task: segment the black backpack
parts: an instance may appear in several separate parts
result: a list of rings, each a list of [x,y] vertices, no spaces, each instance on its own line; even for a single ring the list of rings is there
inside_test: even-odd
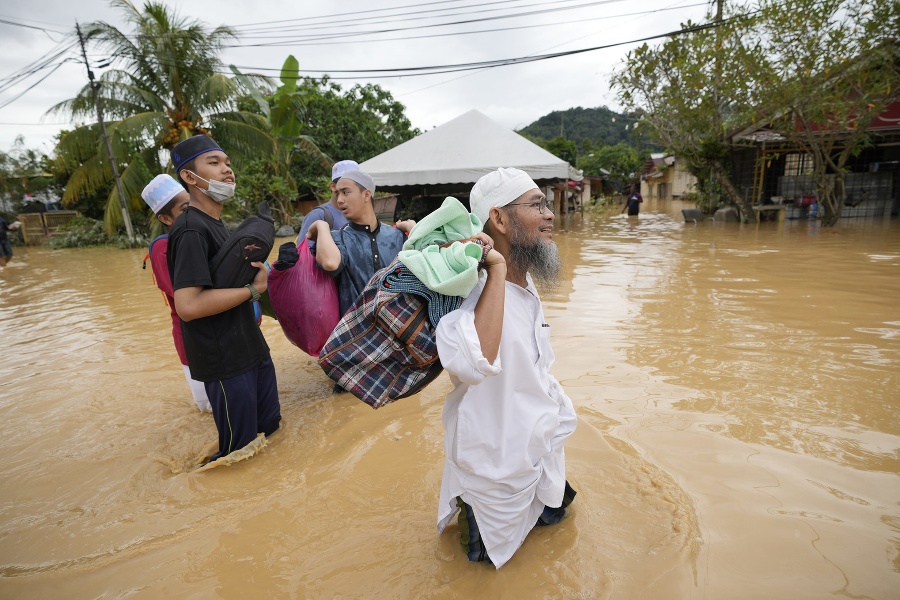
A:
[[[267,202],[261,202],[258,208],[258,215],[246,218],[226,240],[209,263],[214,288],[231,288],[242,287],[252,282],[257,272],[257,267],[250,266],[252,262],[265,262],[273,248],[275,236],[274,220],[271,215]]]

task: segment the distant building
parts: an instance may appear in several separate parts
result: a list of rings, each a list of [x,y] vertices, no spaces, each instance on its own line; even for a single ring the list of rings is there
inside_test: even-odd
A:
[[[641,194],[646,199],[653,199],[666,200],[679,199],[695,190],[696,186],[696,178],[688,172],[676,157],[662,153],[654,153],[644,164],[641,170]]]
[[[784,205],[788,219],[809,216],[807,206],[817,195],[816,183],[812,173],[813,159],[801,149],[791,145],[779,134],[768,129],[768,123],[750,125],[732,135],[731,166],[732,180],[738,190],[756,206]],[[845,189],[841,218],[854,217],[877,217],[900,214],[900,100],[890,104],[870,125],[871,139],[869,145],[848,161],[843,177]]]

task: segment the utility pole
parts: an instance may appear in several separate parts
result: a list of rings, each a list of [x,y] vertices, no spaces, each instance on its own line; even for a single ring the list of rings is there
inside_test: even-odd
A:
[[[98,93],[100,84],[94,80],[94,76],[87,58],[84,40],[79,24],[76,21],[76,28],[92,92],[92,94],[102,135],[108,154],[113,174],[115,179],[123,219],[129,241],[134,239],[134,233],[126,201],[126,199],[117,164],[107,132],[98,98]]]
[[[714,100],[714,112],[717,126],[717,130],[721,131],[721,124],[718,119],[722,113],[719,96],[719,87],[721,79],[721,71],[719,59],[721,41],[720,32],[720,28],[722,20],[723,6],[724,0],[716,0],[715,35],[716,42],[715,46],[713,94]],[[716,176],[714,170],[710,174],[710,194],[716,206],[719,204],[719,195],[715,190]]]

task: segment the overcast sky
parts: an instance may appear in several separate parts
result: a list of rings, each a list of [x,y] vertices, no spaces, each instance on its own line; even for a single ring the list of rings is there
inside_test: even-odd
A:
[[[223,60],[247,70],[280,68],[289,53],[299,60],[302,73],[318,76],[322,70],[341,78],[339,71],[386,69],[456,64],[531,56],[615,44],[676,30],[684,21],[703,22],[709,5],[699,0],[435,0],[355,0],[306,2],[278,0],[217,0],[206,2],[164,2],[181,16],[198,19],[210,26],[230,25],[242,33],[237,46],[224,52]],[[609,88],[610,75],[636,43],[524,64],[444,74],[338,81],[347,89],[357,82],[378,83],[405,105],[413,125],[425,131],[476,108],[509,128],[521,128],[549,112],[578,106],[619,108],[614,91]],[[26,146],[50,152],[52,136],[70,123],[44,115],[51,106],[74,95],[86,82],[86,72],[75,50],[55,60],[70,59],[42,82],[50,67],[10,86],[8,78],[51,51],[78,22],[104,21],[126,30],[121,11],[111,8],[107,0],[25,0],[1,4],[0,14],[0,150],[9,151],[17,135],[24,135]],[[89,49],[90,60],[97,64],[103,59],[98,49]],[[50,32],[6,24],[2,20],[45,29]],[[437,26],[453,21],[468,21],[488,18],[492,20]],[[252,46],[281,41],[282,46]],[[535,13],[506,19],[504,15]],[[494,29],[488,33],[460,33]]]

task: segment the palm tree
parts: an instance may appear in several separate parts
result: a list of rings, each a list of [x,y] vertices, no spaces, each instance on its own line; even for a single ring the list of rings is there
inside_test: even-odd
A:
[[[268,157],[277,150],[276,141],[268,132],[269,124],[265,116],[237,109],[237,99],[242,93],[237,81],[217,71],[223,67],[218,57],[223,45],[236,37],[231,28],[220,26],[210,31],[197,21],[181,18],[160,2],[146,1],[141,11],[129,0],[112,0],[111,5],[124,11],[133,31],[127,34],[104,22],[95,22],[86,26],[86,39],[94,42],[111,57],[114,67],[100,76],[99,102],[104,115],[110,121],[107,128],[119,167],[127,201],[132,210],[143,211],[140,193],[146,183],[156,174],[170,167],[167,151],[182,140],[200,133],[212,135],[234,159]],[[64,204],[105,189],[112,180],[112,172],[97,124],[85,124],[61,136],[56,151],[59,168],[70,175],[62,200]],[[74,120],[91,119],[96,116],[91,87],[87,85],[74,97],[51,108],[49,112],[66,114]],[[121,223],[118,194],[114,185],[108,197],[105,218],[106,230],[112,234]]]

